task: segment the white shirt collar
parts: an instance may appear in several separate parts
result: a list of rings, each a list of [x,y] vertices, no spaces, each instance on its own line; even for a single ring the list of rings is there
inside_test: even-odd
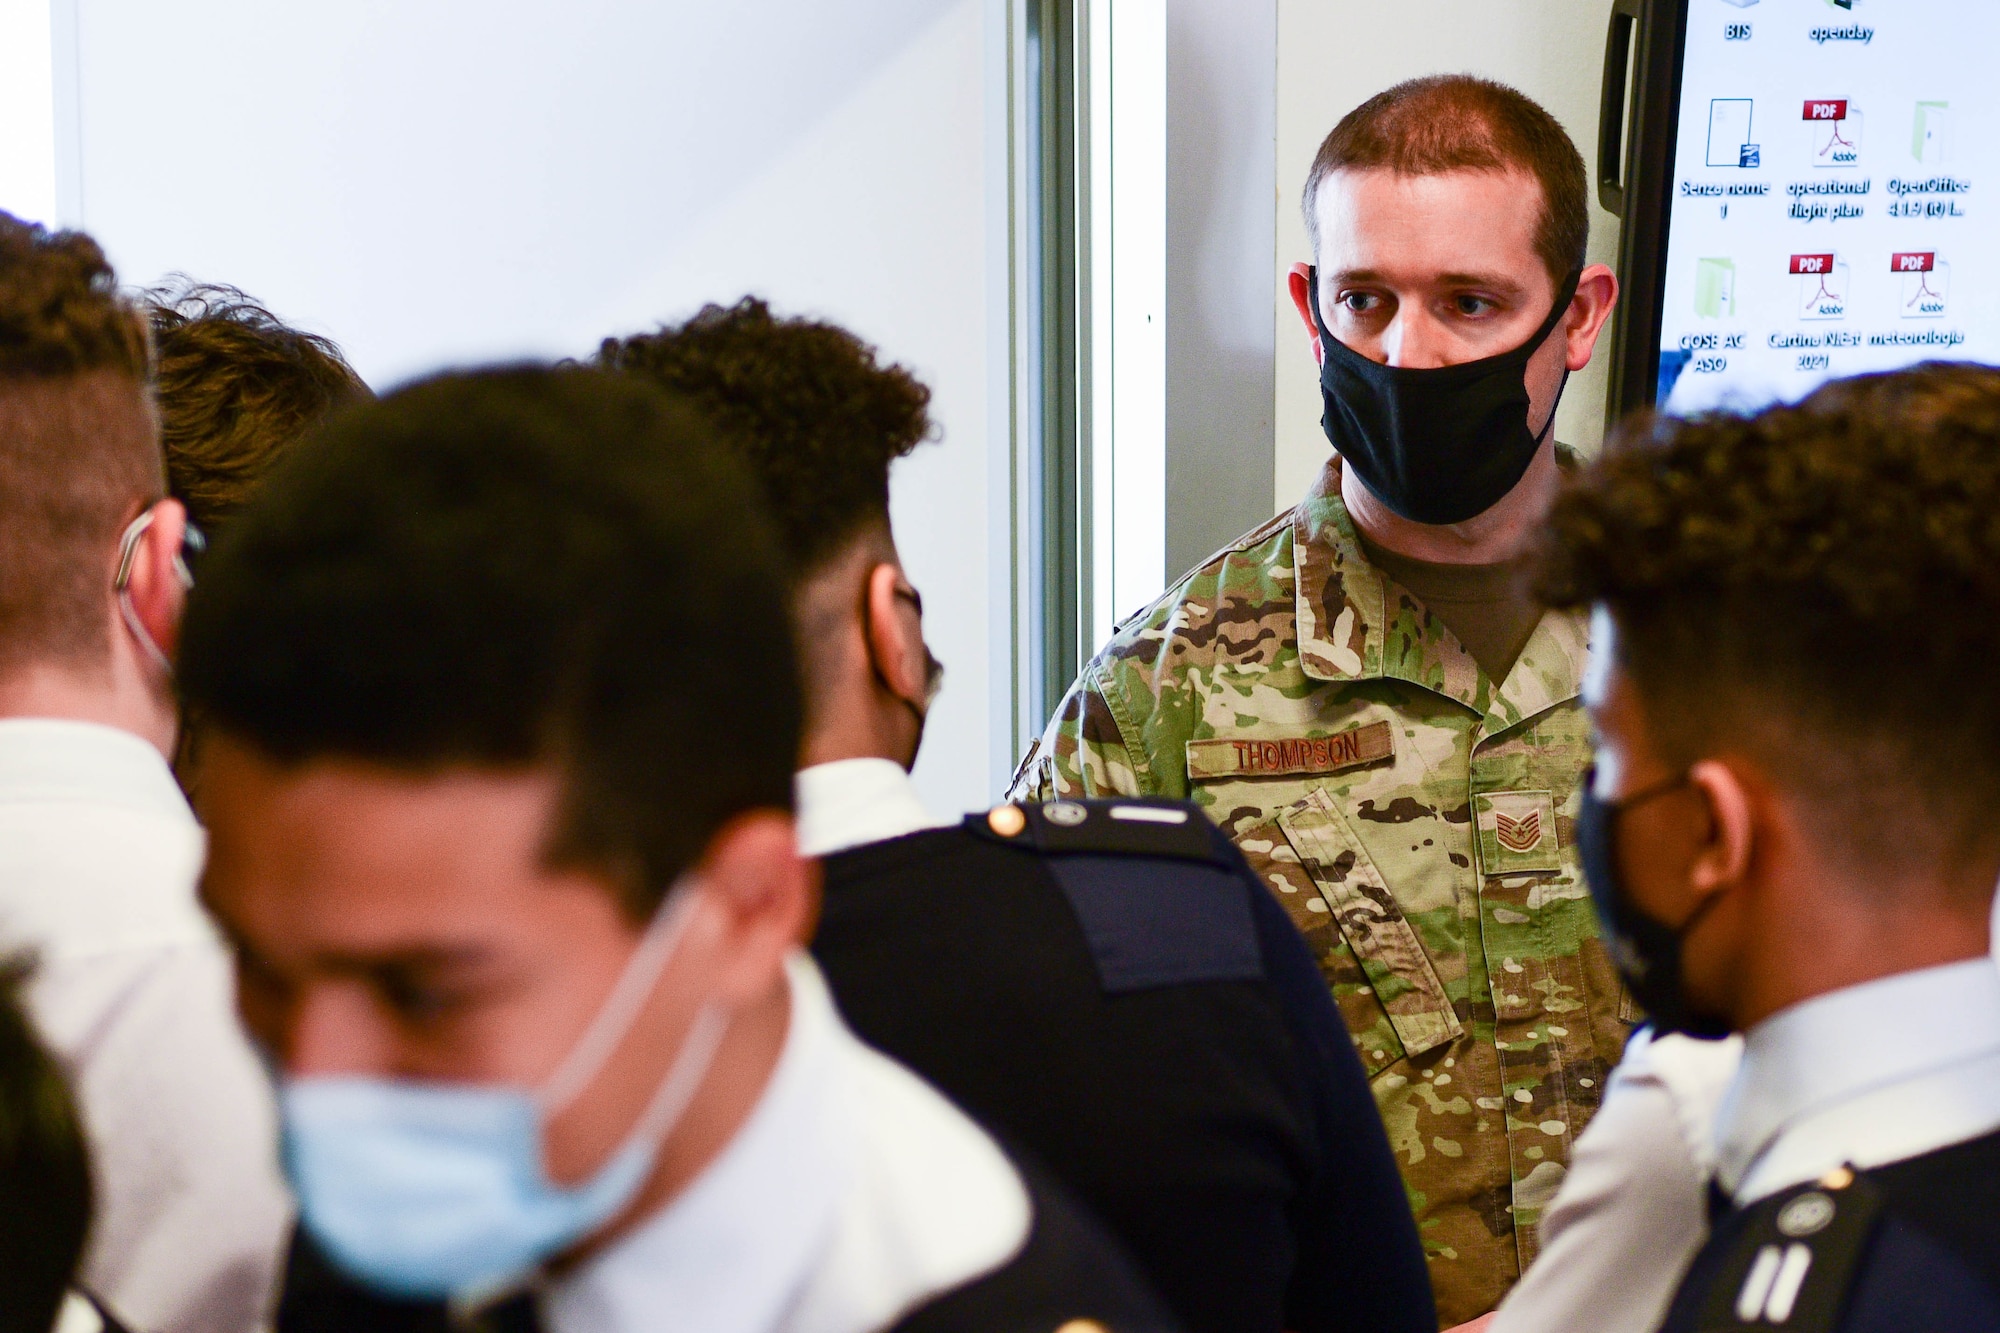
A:
[[[162,754],[149,742],[130,732],[97,723],[49,718],[0,718],[0,803],[72,802],[121,807],[193,823],[192,813]]]
[[[795,774],[798,843],[802,856],[822,857],[865,844],[891,839],[945,824],[926,811],[906,770],[892,761],[884,758],[856,758],[810,766]]]
[[[1840,990],[1790,1006],[1748,1032],[1742,1066],[1717,1115],[1718,1178],[1741,1199],[1758,1197],[1851,1161],[1860,1166],[1879,1165],[1963,1141],[2000,1125],[2000,968],[1988,956],[1897,975]]]
[[[842,1024],[818,969],[801,953],[787,962],[792,1004],[787,1036],[765,1092],[736,1136],[683,1192],[635,1231],[542,1293],[543,1323],[553,1333],[627,1333],[669,1327],[716,1333],[870,1333],[921,1300],[991,1269],[1018,1250],[1032,1217],[1024,1188],[1008,1160],[980,1129],[916,1077],[860,1043]]]
[[[791,1011],[784,1044],[763,1095],[735,1137],[685,1190],[647,1222],[575,1273],[551,1286],[544,1296],[545,1323],[556,1333],[617,1333],[660,1326],[666,1311],[675,1327],[737,1333],[774,1328],[800,1292],[823,1246],[853,1166],[846,1101],[837,1095],[837,1021],[818,975],[808,962],[790,967]]]

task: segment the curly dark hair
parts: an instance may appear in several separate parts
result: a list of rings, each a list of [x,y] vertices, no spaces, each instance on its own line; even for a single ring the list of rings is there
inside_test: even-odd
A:
[[[178,274],[165,285],[145,292],[155,348],[155,389],[170,493],[187,507],[191,518],[211,536],[248,500],[279,456],[335,408],[371,395],[331,339],[291,328],[237,287],[195,282]]]
[[[602,367],[641,376],[689,398],[728,434],[765,490],[797,580],[807,579],[869,527],[888,527],[889,466],[931,435],[928,388],[902,365],[879,366],[875,349],[836,325],[799,318],[776,319],[765,301],[747,295],[729,309],[711,304],[681,325],[602,343],[596,359]]]
[[[70,669],[95,669],[109,654],[106,608],[110,566],[122,526],[165,492],[162,461],[148,389],[149,349],[145,316],[119,295],[116,276],[96,242],[80,232],[55,232],[0,212],[0,671],[49,662]]]
[[[109,369],[143,383],[150,371],[144,318],[119,293],[116,275],[95,240],[76,230],[53,232],[0,211],[0,377],[59,377]]]
[[[2000,692],[1986,683],[2000,658],[2000,370],[1967,364],[1936,363],[1829,383],[1799,403],[1748,416],[1654,417],[1627,424],[1598,459],[1570,480],[1552,511],[1542,589],[1553,606],[1602,605],[1616,624],[1619,662],[1636,687],[1655,743],[1678,764],[1731,747],[1753,753],[1818,812],[1825,839],[1870,865],[1967,867],[2000,856]]]
[[[753,808],[788,809],[800,733],[799,679],[786,606],[786,570],[744,469],[693,409],[641,382],[588,369],[517,367],[442,374],[337,414],[294,450],[205,560],[185,617],[178,672],[184,697],[209,727],[287,764],[353,757],[409,772],[549,765],[565,786],[552,859],[604,872],[640,920],[727,821]],[[730,654],[746,633],[759,634],[755,653]]]

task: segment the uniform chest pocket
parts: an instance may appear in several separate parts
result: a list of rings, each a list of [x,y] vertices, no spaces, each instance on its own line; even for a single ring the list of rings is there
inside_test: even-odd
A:
[[[1359,971],[1359,978],[1330,977],[1363,1062],[1372,1076],[1400,1058],[1421,1054],[1464,1036],[1464,1030],[1433,962],[1362,842],[1352,834],[1333,798],[1322,788],[1279,813],[1274,821],[1302,874],[1319,897]]]

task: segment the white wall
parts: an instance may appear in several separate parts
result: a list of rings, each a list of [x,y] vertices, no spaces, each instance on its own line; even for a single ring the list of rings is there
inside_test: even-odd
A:
[[[50,19],[48,0],[0,0],[0,209],[28,221],[52,222],[56,215],[56,201]]]
[[[1168,64],[1167,579],[1173,579],[1273,513],[1274,352],[1270,286],[1278,202],[1274,185],[1277,0],[1169,0]]]
[[[1610,0],[1429,0],[1419,5],[1378,3],[1374,0],[1277,0],[1277,247],[1272,296],[1277,349],[1275,498],[1279,506],[1293,504],[1321,469],[1331,450],[1319,426],[1318,379],[1303,327],[1285,289],[1290,264],[1310,257],[1297,199],[1315,150],[1340,117],[1368,96],[1406,78],[1442,72],[1470,72],[1511,84],[1539,101],[1565,126],[1594,172],[1597,106]],[[1590,367],[1571,378],[1558,414],[1557,437],[1564,442],[1594,449],[1602,434],[1610,345],[1607,332]],[[1593,189],[1590,261],[1615,264],[1619,222],[1596,206]]]
[[[68,200],[131,283],[178,271],[243,286],[287,318],[332,335],[378,388],[443,364],[527,355],[583,355],[604,335],[632,331],[747,292],[849,325],[930,383],[943,438],[897,469],[893,516],[912,578],[925,595],[931,644],[950,669],[916,775],[939,813],[985,805],[1011,766],[1008,614],[992,606],[1009,558],[1005,423],[1005,115],[1005,29],[996,0],[767,0],[470,4],[470,0],[370,0],[274,5],[255,0],[55,0],[73,12],[77,54],[74,99],[81,152]],[[779,627],[742,626],[746,653]]]

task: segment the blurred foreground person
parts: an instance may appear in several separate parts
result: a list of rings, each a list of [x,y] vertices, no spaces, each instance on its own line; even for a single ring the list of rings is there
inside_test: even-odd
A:
[[[17,959],[0,964],[0,1333],[50,1333],[79,1268],[90,1220],[92,1195],[88,1156],[80,1119],[57,1063],[43,1046],[27,1018],[19,991],[31,969]],[[82,1308],[73,1316],[84,1327],[93,1321],[86,1298],[73,1297]]]
[[[1559,500],[1553,515],[1552,601],[1593,610],[1592,663],[1585,694],[1601,743],[1577,829],[1591,888],[1633,988],[1659,1030],[1706,1037],[1745,1033],[1743,1061],[1715,1117],[1715,1181],[1720,1211],[1667,1312],[1664,1329],[1995,1330],[2000,1320],[2000,973],[1988,951],[1994,883],[2000,872],[2000,693],[1980,686],[2000,647],[2000,371],[1958,364],[1832,383],[1794,407],[1635,426]],[[1658,1238],[1630,1231],[1602,1238],[1638,1251]]]
[[[927,391],[904,367],[877,365],[872,349],[834,325],[774,318],[762,302],[747,298],[729,310],[710,307],[682,326],[606,344],[602,360],[686,394],[728,433],[766,492],[794,571],[793,605],[805,657],[807,724],[797,788],[802,851],[825,858],[825,903],[813,947],[842,1011],[865,1039],[902,1060],[1056,1171],[1117,1234],[1190,1328],[1217,1333],[1338,1330],[1426,1333],[1436,1326],[1422,1254],[1364,1076],[1309,952],[1259,881],[1197,809],[1179,802],[1130,800],[1008,805],[940,829],[924,810],[909,777],[941,671],[924,643],[921,604],[901,565],[889,518],[889,466],[928,435]]]
[[[342,415],[299,450],[217,549],[188,621],[183,686],[210,723],[200,783],[213,846],[204,892],[237,947],[243,1015],[279,1073],[288,1169],[308,1232],[340,1269],[403,1304],[385,1314],[343,1294],[330,1308],[288,1293],[282,1328],[382,1327],[457,1314],[494,1328],[623,1333],[669,1327],[709,1331],[1053,1328],[1078,1317],[1137,1331],[1169,1327],[1152,1298],[1083,1218],[929,1087],[852,1037],[797,943],[815,908],[812,867],[798,856],[789,805],[800,710],[781,579],[748,485],[680,407],[648,388],[592,372],[513,369],[441,377]],[[713,641],[749,627],[770,631],[763,651],[718,670]]]
[[[295,443],[336,408],[371,396],[368,389],[329,339],[289,327],[245,293],[231,286],[184,281],[144,292],[155,351],[154,395],[159,414],[169,493],[182,502],[191,520],[212,539],[256,492],[266,474]]]
[[[117,296],[114,275],[88,236],[46,232],[0,213],[0,947],[33,949],[41,963],[27,993],[34,1021],[72,1073],[97,1173],[98,1207],[81,1281],[125,1322],[150,1333],[238,1333],[265,1319],[289,1210],[273,1153],[275,1123],[267,1083],[231,1012],[229,959],[194,897],[204,839],[166,763],[177,736],[170,661],[187,582],[185,511],[167,495],[149,390],[144,315]]]

